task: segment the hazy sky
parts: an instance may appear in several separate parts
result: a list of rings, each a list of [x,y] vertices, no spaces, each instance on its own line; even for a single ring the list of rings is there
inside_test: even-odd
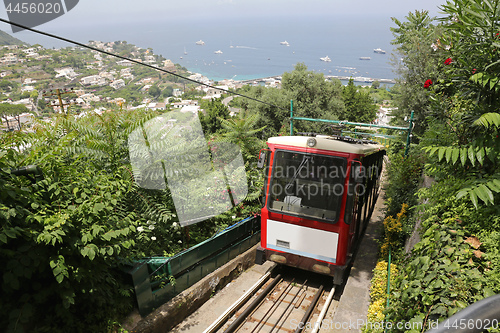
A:
[[[298,16],[312,16],[317,15],[334,17],[339,15],[356,17],[377,16],[396,17],[402,19],[410,11],[426,9],[430,11],[431,15],[438,15],[438,5],[444,4],[445,0],[438,1],[434,0],[380,0],[376,1],[370,0],[174,0],[80,0],[77,6],[65,15],[38,27],[41,30],[58,30],[68,25],[77,26],[91,25],[95,23],[104,21],[108,23],[127,20],[131,21],[158,20],[171,18],[188,20],[210,18],[217,19],[259,16],[271,18],[281,16],[288,16],[292,19]],[[5,8],[1,5],[0,16],[7,19]],[[4,25],[0,29],[7,30]]]

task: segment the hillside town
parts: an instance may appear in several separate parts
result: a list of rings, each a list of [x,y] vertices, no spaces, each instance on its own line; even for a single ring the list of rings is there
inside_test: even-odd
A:
[[[142,108],[146,110],[164,110],[177,109],[181,112],[189,112],[196,113],[202,110],[199,101],[220,98],[229,91],[238,89],[245,85],[257,85],[279,88],[281,84],[281,76],[247,81],[224,80],[215,82],[198,73],[192,73],[160,55],[155,54],[151,48],[144,49],[123,41],[110,42],[90,41],[88,46],[121,56],[117,57],[82,47],[69,47],[58,49],[47,49],[39,45],[26,45],[19,41],[19,44],[1,46],[0,51],[0,113],[2,130],[18,130],[34,116],[41,118],[48,117],[50,113],[66,113],[85,114],[89,112],[101,113],[112,108],[131,109]],[[388,121],[389,109],[381,107],[379,121]],[[5,104],[19,106],[5,111]],[[143,66],[141,64],[153,66],[159,69]]]
[[[135,61],[124,60],[89,49],[78,47],[69,47],[61,49],[46,49],[39,45],[5,45],[0,48],[0,103],[23,106],[25,112],[11,114],[2,113],[2,130],[11,130],[28,121],[33,114],[40,117],[47,116],[52,112],[64,112],[79,113],[91,111],[101,113],[112,107],[118,106],[127,109],[140,108],[155,110],[178,109],[182,112],[199,112],[198,98],[209,99],[220,98],[227,90],[241,87],[243,83],[231,80],[224,80],[217,84],[201,74],[191,73],[171,61],[153,53],[152,49],[145,49],[123,42],[107,42],[91,41],[88,46],[119,54]],[[148,64],[211,86],[195,85],[188,81],[161,71],[143,66],[135,62]],[[197,99],[183,99],[182,97],[187,90]]]

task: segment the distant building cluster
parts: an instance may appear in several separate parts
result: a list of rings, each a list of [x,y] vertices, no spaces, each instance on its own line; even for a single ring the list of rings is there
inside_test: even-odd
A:
[[[54,112],[62,112],[54,98],[47,95],[41,85],[44,84],[64,86],[70,85],[74,87],[73,93],[75,97],[66,105],[73,105],[86,114],[90,111],[103,112],[103,103],[115,104],[121,108],[133,109],[142,108],[146,110],[177,110],[188,113],[203,112],[197,100],[182,98],[185,87],[182,83],[173,84],[172,97],[165,98],[158,96],[153,99],[149,90],[153,87],[157,87],[164,83],[160,77],[165,74],[158,70],[158,75],[150,74],[144,77],[144,72],[138,63],[160,67],[175,74],[179,68],[170,60],[154,54],[150,49],[143,49],[124,42],[107,42],[93,41],[88,45],[112,53],[126,48],[132,60],[120,59],[92,50],[83,58],[73,55],[87,49],[76,47],[59,50],[47,50],[40,46],[7,45],[0,48],[0,80],[4,80],[16,82],[16,87],[25,97],[27,93],[31,97],[11,100],[12,91],[5,85],[2,93],[8,98],[1,103],[22,104],[31,112],[40,114],[38,108],[40,99],[53,107]],[[229,91],[238,89],[246,85],[281,88],[281,76],[244,81],[223,80],[216,83],[204,75],[197,73],[189,73],[188,79],[201,83],[196,88],[202,99],[222,99]],[[133,91],[140,91],[144,97],[134,105],[124,97],[113,98],[100,95],[99,91],[108,87],[115,91],[129,87],[134,87]],[[10,123],[15,120],[18,125],[29,121],[29,117],[24,115],[15,117],[3,117],[2,128],[13,128]],[[390,109],[380,108],[378,122],[383,125],[389,122]],[[54,63],[60,64],[60,67],[51,66],[51,75],[44,71],[45,66]]]

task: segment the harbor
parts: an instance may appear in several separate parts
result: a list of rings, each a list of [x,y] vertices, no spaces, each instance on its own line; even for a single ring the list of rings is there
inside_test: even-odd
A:
[[[326,75],[325,76],[326,79],[338,79],[342,81],[348,81],[352,78],[354,82],[362,83],[366,83],[370,84],[376,81],[380,82],[382,84],[396,84],[396,81],[393,79],[383,79],[367,77],[357,76],[356,77],[350,76]],[[265,84],[269,82],[276,81],[281,81],[281,76],[272,76],[268,77],[246,80],[239,81],[243,84]]]

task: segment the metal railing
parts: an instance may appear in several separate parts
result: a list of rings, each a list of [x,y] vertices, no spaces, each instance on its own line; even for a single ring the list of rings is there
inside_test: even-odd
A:
[[[139,311],[142,316],[146,315],[154,309],[165,303],[209,274],[259,242],[260,238],[260,217],[250,217],[222,231],[213,237],[171,257],[155,257],[138,260],[128,272],[132,277]]]
[[[445,320],[438,325],[438,327],[427,331],[427,333],[442,333],[446,332],[463,333],[469,333],[482,332],[490,328],[500,328],[500,294],[486,298],[475,303],[460,311],[451,317]]]

